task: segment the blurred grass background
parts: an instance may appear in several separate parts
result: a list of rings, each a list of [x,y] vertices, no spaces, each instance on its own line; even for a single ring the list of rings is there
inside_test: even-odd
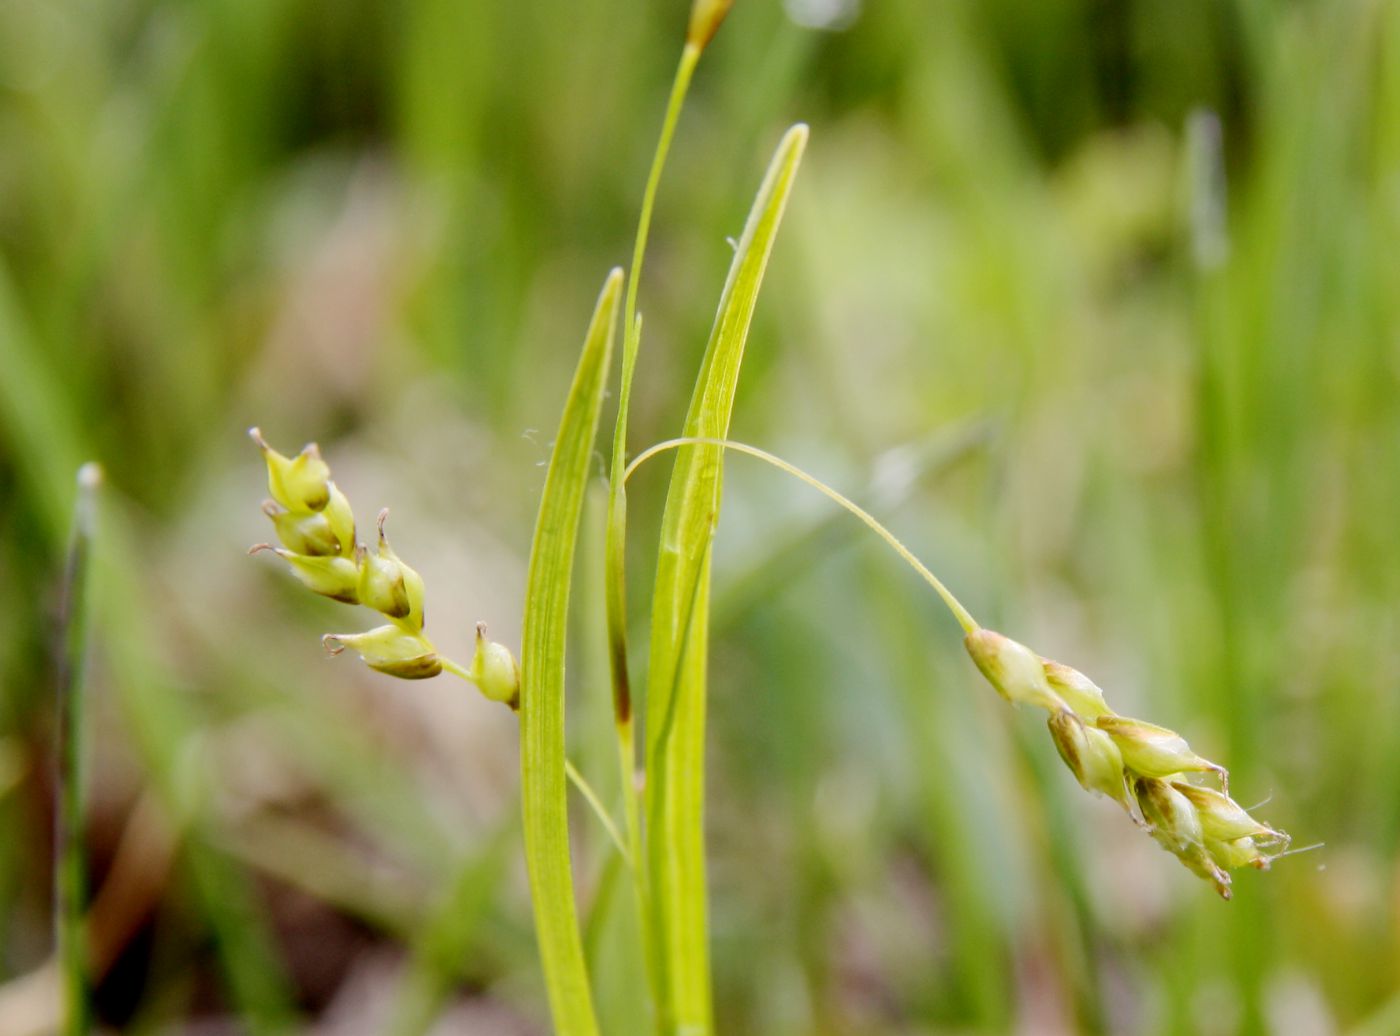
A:
[[[1239,799],[1319,851],[1241,876],[1228,906],[1065,773],[1034,715],[1009,712],[976,677],[936,599],[816,495],[734,456],[717,552],[710,833],[719,1030],[724,1033],[1400,1033],[1400,261],[1400,5],[1390,0],[1291,2],[741,0],[702,64],[660,200],[641,306],[648,317],[633,412],[633,449],[677,432],[730,251],[767,154],[788,122],[809,121],[812,143],[761,303],[733,429],[867,500],[989,623],[1095,676],[1121,710],[1172,725],[1231,768]],[[90,843],[100,1018],[120,1032],[541,1033],[546,1025],[518,844],[514,718],[449,680],[407,685],[319,655],[318,633],[367,625],[243,549],[264,537],[261,461],[242,433],[255,422],[284,450],[317,438],[364,523],[388,504],[396,548],[428,578],[430,632],[463,658],[475,619],[517,643],[523,568],[550,435],[597,283],[626,254],[687,3],[304,0],[2,0],[0,18],[0,1032],[42,1032],[53,1022],[49,876],[52,613],[77,464],[96,457],[109,472],[94,627]],[[596,822],[576,816],[586,927],[606,1032],[644,1032],[628,896]],[[599,592],[578,593],[574,754],[605,795],[614,794]],[[645,601],[664,468],[633,484],[633,602]],[[600,580],[597,513],[579,577]]]

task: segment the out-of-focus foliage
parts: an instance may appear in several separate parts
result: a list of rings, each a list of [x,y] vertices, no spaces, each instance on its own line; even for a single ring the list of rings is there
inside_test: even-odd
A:
[[[1010,713],[963,659],[956,629],[918,581],[815,497],[734,456],[715,559],[709,818],[718,1030],[727,1034],[993,1032],[1392,1033],[1400,962],[1400,547],[1400,7],[1394,1],[956,4],[911,0],[741,0],[702,63],[660,196],[641,304],[647,318],[632,417],[633,447],[677,433],[744,208],[781,128],[800,117],[813,137],[756,320],[732,434],[776,450],[872,504],[986,621],[1091,674],[1126,710],[1160,719],[1232,769],[1232,791],[1318,851],[1241,875],[1226,906],[1063,772],[1035,716]],[[361,507],[393,506],[397,550],[429,578],[428,627],[446,653],[467,658],[475,619],[516,644],[524,563],[548,445],[599,277],[623,258],[689,5],[673,2],[6,0],[0,7],[0,1031],[39,1031],[52,1016],[48,882],[53,598],[77,465],[94,457],[109,471],[93,620],[90,850],[100,1017],[137,1033],[237,1017],[248,1030],[540,1033],[545,1015],[521,866],[514,719],[447,679],[408,686],[320,655],[316,635],[347,619],[243,548],[263,538],[260,459],[242,433],[256,421],[280,444],[317,439]],[[605,1032],[642,1032],[629,897],[601,829],[577,813],[585,931]],[[571,695],[575,760],[610,802],[616,795],[602,629],[600,508],[582,543]],[[631,485],[632,601],[645,603],[665,467],[653,466]]]

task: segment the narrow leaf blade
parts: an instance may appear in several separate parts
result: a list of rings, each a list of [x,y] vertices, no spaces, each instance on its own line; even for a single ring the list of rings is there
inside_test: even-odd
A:
[[[650,892],[648,921],[661,991],[658,1019],[661,1032],[708,1033],[712,1031],[704,851],[704,782],[705,694],[709,599],[709,549],[720,506],[722,449],[709,444],[680,448],[674,468],[663,519],[654,595],[648,689],[646,818],[648,822],[646,862]],[[725,285],[684,428],[685,436],[722,438],[727,435],[744,348],[766,266],[809,134],[800,123],[787,132],[775,153],[749,215]]]
[[[520,725],[525,848],[542,964],[556,1033],[560,1036],[597,1036],[598,1030],[579,932],[570,858],[565,767],[565,648],[569,595],[577,536],[612,348],[622,271],[612,270],[600,294],[565,406],[549,464],[530,557],[522,637]]]

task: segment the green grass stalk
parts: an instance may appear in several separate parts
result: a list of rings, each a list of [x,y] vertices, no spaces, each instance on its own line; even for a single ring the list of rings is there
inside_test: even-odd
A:
[[[572,762],[566,758],[565,765],[567,778],[576,788],[595,814],[613,845],[618,851],[630,869],[634,864],[628,846],[621,832],[597,792]]]

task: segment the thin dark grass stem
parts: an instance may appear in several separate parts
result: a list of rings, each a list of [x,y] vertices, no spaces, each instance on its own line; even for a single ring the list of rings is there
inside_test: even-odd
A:
[[[88,462],[79,471],[72,532],[64,572],[59,619],[60,637],[56,668],[55,726],[56,730],[54,916],[55,938],[62,994],[62,1032],[67,1036],[85,1036],[92,1026],[85,926],[83,920],[87,891],[85,864],[84,700],[87,663],[90,558],[95,527],[96,495],[102,476],[100,466]]]

